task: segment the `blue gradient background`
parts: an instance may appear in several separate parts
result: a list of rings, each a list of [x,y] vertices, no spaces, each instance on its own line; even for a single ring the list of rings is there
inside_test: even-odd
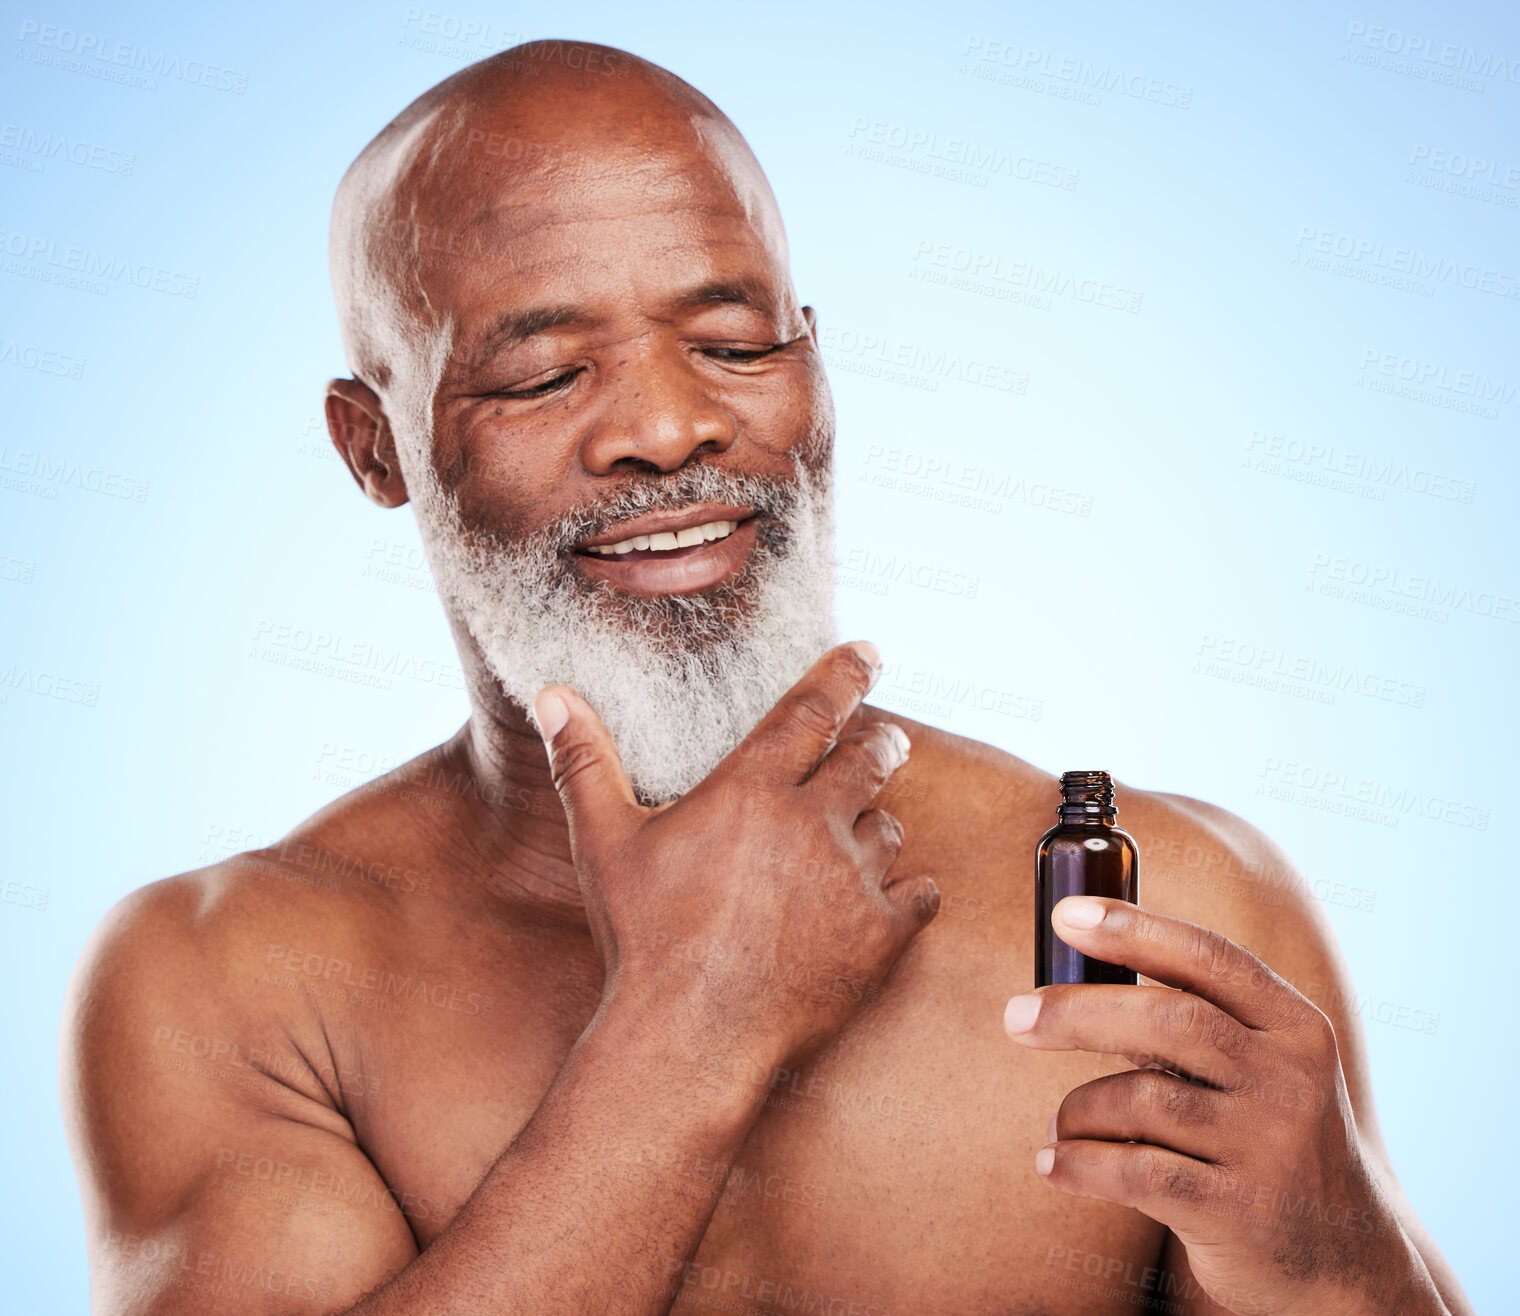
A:
[[[1007,749],[1051,771],[1101,764],[1132,785],[1194,795],[1236,811],[1277,839],[1321,891],[1363,999],[1380,1123],[1404,1187],[1482,1311],[1514,1307],[1509,1189],[1520,1172],[1513,1129],[1511,864],[1516,606],[1496,618],[1491,596],[1520,597],[1514,521],[1518,299],[1432,277],[1428,296],[1377,283],[1377,258],[1297,264],[1321,231],[1517,280],[1520,98],[1520,26],[1513,6],[1283,5],[1230,16],[1208,5],[1159,16],[1091,2],[1049,12],[977,4],[729,7],[272,5],[257,15],[141,5],[6,8],[0,370],[6,394],[0,477],[0,725],[6,748],[3,956],[12,969],[4,1026],[7,1191],[0,1195],[0,1229],[15,1257],[4,1305],[15,1311],[86,1311],[84,1228],[55,1094],[60,999],[88,931],[132,887],[274,839],[343,789],[449,736],[468,712],[410,514],[371,507],[333,457],[319,422],[323,381],[345,372],[325,268],[328,209],[340,174],[370,136],[419,92],[490,49],[545,35],[604,41],[661,62],[712,96],[748,137],[780,197],[799,296],[819,309],[838,410],[840,634],[874,638],[890,663],[874,701]],[[1039,308],[924,280],[927,242],[1141,292],[1133,314],[1058,295]],[[46,23],[247,74],[242,94],[166,76],[152,89],[111,84],[62,66],[29,26]],[[860,155],[875,123],[1079,170],[1071,191],[982,168],[983,186]],[[1010,66],[976,58],[995,40],[1191,90],[1187,109],[1111,91],[1085,101],[991,79]],[[443,664],[435,681],[396,677],[387,691],[275,665],[269,637],[282,624]],[[100,296],[18,273],[33,238],[198,278],[194,299],[112,281]],[[1328,704],[1235,680],[1265,651],[1390,678],[1425,690],[1420,708],[1341,690]],[[1470,503],[1368,475],[1351,490],[1309,482],[1324,461],[1252,468],[1265,434],[1467,483]],[[1337,559],[1460,592],[1435,620],[1320,591]],[[1392,811],[1393,826],[1323,808],[1361,781],[1486,810],[1485,828]],[[1453,86],[1399,71],[1392,31],[1454,46],[1489,69]],[[45,158],[14,145],[13,127],[134,155],[130,175]],[[26,473],[27,453],[148,484],[142,503]],[[1496,162],[1495,202],[1444,188],[1476,180],[1427,167],[1436,149]],[[1044,622],[1058,590],[1090,597],[1105,645]],[[1408,362],[1445,368],[1434,402],[1366,388]],[[977,578],[946,592],[875,574],[892,556]],[[1004,392],[935,373],[933,356],[992,364],[1028,385]],[[1441,405],[1461,371],[1488,377],[1498,395],[1475,413]],[[77,380],[18,364],[29,346],[85,362]],[[39,672],[85,683],[95,705],[47,696]],[[993,483],[982,508],[943,496],[979,470]],[[920,364],[906,384],[868,371],[902,349]],[[955,697],[956,681],[994,691],[992,713]],[[1396,1007],[1440,1017],[1433,1033],[1398,1026]],[[1370,911],[1334,893],[1336,881],[1375,893]],[[474,24],[467,54],[442,38]]]

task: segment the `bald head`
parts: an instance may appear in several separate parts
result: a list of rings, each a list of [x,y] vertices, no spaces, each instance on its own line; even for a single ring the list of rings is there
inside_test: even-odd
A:
[[[359,156],[341,183],[332,216],[332,273],[352,379],[328,383],[328,429],[366,495],[387,508],[410,502],[478,704],[493,708],[492,724],[523,728],[535,691],[556,680],[587,696],[615,737],[631,780],[653,800],[699,781],[832,642],[831,467],[834,416],[811,309],[797,304],[778,207],[758,163],[737,130],[709,99],[664,69],[609,47],[549,41],[510,49],[461,71],[408,106]],[[669,528],[701,539],[659,544]]]
[[[788,260],[779,209],[758,162],[735,126],[708,98],[664,68],[612,47],[567,41],[538,41],[511,48],[465,68],[418,97],[377,135],[348,169],[336,194],[330,232],[331,271],[346,356],[354,375],[391,400],[436,376],[454,326],[454,295],[464,282],[510,275],[517,265],[514,240],[550,217],[589,217],[615,206],[634,220],[640,208],[709,205],[740,210],[784,269]]]

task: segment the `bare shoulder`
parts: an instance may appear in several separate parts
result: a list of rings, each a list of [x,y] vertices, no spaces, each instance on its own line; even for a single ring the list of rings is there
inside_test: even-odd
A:
[[[125,895],[97,925],[80,956],[69,995],[71,1014],[101,1008],[110,1000],[179,1002],[180,1008],[195,1009],[196,997],[225,1010],[239,985],[246,989],[262,961],[266,940],[299,933],[319,923],[337,935],[363,915],[363,903],[344,896],[344,884],[323,876],[318,858],[325,848],[312,837],[298,832],[268,848],[233,855],[214,864],[149,883]]]
[[[1128,805],[1118,821],[1135,836],[1140,853],[1139,901],[1143,906],[1209,928],[1248,950],[1325,1014],[1334,1029],[1346,1084],[1367,1147],[1386,1168],[1387,1160],[1376,1118],[1359,999],[1327,913],[1300,869],[1276,842],[1251,823],[1222,807],[1181,795],[1129,790],[1122,794]]]
[[[413,787],[440,752],[435,749],[381,779],[341,795],[270,846],[229,856],[213,864],[147,884],[127,894],[102,918],[80,957],[70,989],[66,1018],[76,1032],[103,1016],[124,1024],[120,1012],[154,1013],[204,1029],[216,1025],[245,1028],[275,1022],[292,1031],[317,1016],[311,995],[257,991],[269,968],[294,951],[318,953],[326,959],[374,951],[414,927],[419,899],[436,896],[437,876],[421,858],[419,813],[453,795],[443,787]]]
[[[98,924],[79,958],[65,1002],[61,1079],[66,1121],[83,1170],[93,1147],[130,1143],[144,1112],[236,1107],[257,1117],[272,1114],[327,1129],[352,1142],[354,1107],[376,1093],[378,1079],[364,1071],[365,1047],[333,1050],[341,980],[362,985],[397,964],[412,965],[422,953],[413,948],[441,920],[450,934],[469,913],[445,897],[427,842],[440,810],[460,793],[452,777],[435,779],[441,746],[383,778],[341,795],[273,844],[147,884],[123,897]],[[378,1007],[395,1003],[367,998],[366,1024],[378,1024]],[[402,974],[398,979],[410,990],[422,981]]]
[[[255,886],[236,867],[246,856],[236,856],[220,864],[152,882],[125,895],[96,926],[76,965],[66,1001],[65,1017],[69,1036],[79,1043],[109,1036],[119,1045],[139,1040],[134,1021],[159,1015],[188,1022],[209,1020],[205,1001],[225,1002],[224,988],[241,977],[259,902]]]
[[[1212,929],[1245,947],[1323,1012],[1334,1030],[1338,1059],[1364,1152],[1374,1166],[1400,1220],[1452,1310],[1469,1310],[1455,1275],[1399,1184],[1377,1120],[1363,1020],[1363,1006],[1318,890],[1356,895],[1356,875],[1315,874],[1314,887],[1279,845],[1258,828],[1224,808],[1189,797],[1163,793],[1127,792],[1132,816],[1119,819],[1136,837],[1140,852],[1140,904]]]
[[[932,825],[947,825],[960,834],[969,836],[976,825],[1016,819],[1044,793],[1048,796],[1055,779],[1048,773],[998,747],[892,712],[866,705],[866,721],[888,720],[900,726],[909,736],[910,760],[896,772],[881,796],[884,806],[895,810],[898,804],[918,805],[924,821]]]
[[[1219,806],[1182,795],[1133,787],[1116,781],[1118,824],[1135,838],[1140,854],[1140,904],[1212,929],[1247,948],[1318,1003],[1354,996],[1329,920],[1304,875],[1276,842],[1246,820]],[[949,857],[978,856],[1032,882],[1034,844],[1055,821],[1059,793],[1058,776],[994,746],[878,709],[872,715],[897,721],[909,735],[913,753],[882,796],[886,808],[920,804],[920,822]]]
[[[1146,908],[1208,928],[1248,950],[1324,1012],[1335,1029],[1348,1088],[1361,1127],[1376,1155],[1385,1159],[1375,1117],[1358,997],[1326,911],[1306,878],[1282,847],[1249,821],[1217,805],[1183,795],[1137,788],[1115,781],[1117,823],[1135,839],[1139,853],[1138,902]],[[909,721],[904,729],[926,750],[919,771],[942,786],[935,811],[938,847],[958,863],[971,859],[1008,879],[1033,882],[1033,851],[1039,836],[1056,821],[1058,777],[994,747]]]
[[[271,987],[267,950],[322,913],[315,896],[241,866],[238,858],[151,883],[128,894],[101,920],[80,957],[66,999],[60,1061],[62,1113],[81,1188],[95,1305],[101,1311],[204,1312],[207,1293],[248,1300],[247,1277],[280,1272],[280,1299],[310,1303],[355,1296],[416,1254],[404,1220],[369,1203],[387,1203],[387,1188],[360,1148],[345,1107],[365,1095],[366,1074],[335,1063],[312,996]],[[313,1182],[341,1183],[367,1209],[336,1212],[323,1200],[324,1230],[312,1231],[306,1203],[259,1181],[259,1167],[303,1167]],[[259,1310],[274,1310],[274,1298],[261,1292]]]
[[[218,864],[149,883],[121,899],[94,930],[77,963],[65,1001],[61,1074],[65,1116],[76,1144],[86,1136],[84,1119],[108,1142],[129,1134],[134,1120],[168,1081],[195,1105],[213,1097],[288,1113],[295,1108],[326,1107],[339,1119],[331,1083],[324,1082],[322,1059],[304,1045],[317,1018],[308,999],[261,990],[270,946],[290,938],[321,916],[310,895],[287,892],[288,883],[267,878],[264,858],[242,854]]]
[[[1342,981],[1345,970],[1328,917],[1301,870],[1274,840],[1247,820],[1222,807],[1184,795],[1119,788],[1120,824],[1134,836],[1140,851],[1141,904],[1207,926],[1246,947],[1311,998]]]

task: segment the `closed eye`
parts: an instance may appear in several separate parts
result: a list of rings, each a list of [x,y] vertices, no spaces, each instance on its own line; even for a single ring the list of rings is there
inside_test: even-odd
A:
[[[774,354],[805,340],[809,335],[805,333],[796,338],[783,342],[771,344],[761,349],[748,349],[732,347],[714,347],[702,349],[708,356],[721,361],[728,361],[737,364],[754,362]]]
[[[709,355],[721,360],[729,360],[738,362],[753,361],[771,354],[788,344],[775,344],[759,350],[732,348],[719,348],[703,349]]]
[[[564,389],[582,370],[577,368],[527,388],[497,390],[488,396],[522,400],[537,400]],[[749,349],[722,347],[702,349],[706,354],[715,359],[739,364],[755,362],[790,346],[791,341],[769,345],[760,349]]]
[[[576,369],[525,389],[499,390],[489,396],[525,400],[532,400],[546,396],[561,389],[579,374],[580,370]]]

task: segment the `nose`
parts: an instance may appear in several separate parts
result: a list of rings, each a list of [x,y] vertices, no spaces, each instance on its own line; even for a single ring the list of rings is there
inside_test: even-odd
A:
[[[582,458],[586,469],[594,474],[616,473],[622,464],[632,467],[651,466],[666,472],[681,468],[699,448],[718,454],[733,444],[738,429],[734,416],[709,391],[696,371],[677,350],[673,355],[633,356],[620,364],[604,413],[598,418],[584,444]]]

